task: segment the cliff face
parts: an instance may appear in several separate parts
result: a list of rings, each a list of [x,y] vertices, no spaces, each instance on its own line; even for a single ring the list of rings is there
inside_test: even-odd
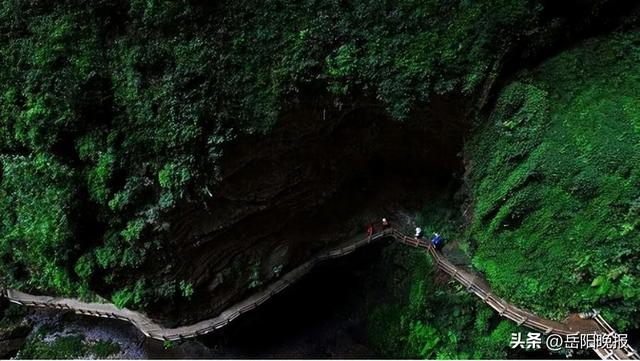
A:
[[[396,211],[421,208],[428,193],[455,189],[463,171],[460,155],[479,108],[491,110],[498,92],[521,67],[529,67],[583,37],[636,23],[632,3],[620,0],[596,0],[568,2],[514,0],[395,2],[355,1],[293,3],[275,0],[264,3],[189,1],[185,3],[106,0],[89,7],[84,2],[13,2],[0,10],[0,52],[7,64],[0,72],[0,270],[5,284],[35,292],[81,296],[99,295],[121,306],[144,309],[166,322],[185,322],[211,315],[308,259],[315,253],[362,231],[365,224]]]
[[[321,109],[305,108],[285,115],[268,136],[239,138],[226,149],[221,164],[221,181],[209,198],[201,203],[186,204],[175,211],[170,236],[173,241],[178,277],[189,281],[194,287],[194,296],[187,306],[177,305],[182,320],[187,314],[195,318],[214,314],[230,304],[305,261],[321,250],[332,247],[351,238],[364,236],[367,224],[386,216],[397,222],[405,222],[397,215],[407,210],[415,211],[423,207],[428,196],[440,190],[457,186],[451,175],[461,174],[462,114],[450,100],[440,99],[430,110],[430,121],[411,120],[401,123],[394,121],[374,106],[343,111],[340,116],[328,116]],[[160,308],[156,317],[171,314]]]
[[[639,325],[637,314],[639,301],[640,270],[637,266],[638,255],[635,251],[640,243],[640,226],[638,219],[640,208],[640,131],[638,113],[640,98],[636,60],[640,54],[638,30],[615,32],[589,39],[545,61],[530,71],[521,73],[502,89],[495,106],[467,144],[468,178],[474,201],[470,208],[472,217],[468,228],[475,266],[483,271],[498,293],[507,295],[538,313],[554,317],[563,317],[561,310],[601,309],[619,329],[635,330]]]

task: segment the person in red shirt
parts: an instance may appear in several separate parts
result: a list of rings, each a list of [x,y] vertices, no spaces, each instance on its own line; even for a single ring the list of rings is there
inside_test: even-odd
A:
[[[373,236],[375,229],[374,231],[374,227],[372,223],[371,222],[368,226],[367,231],[368,237],[372,238],[371,237]]]

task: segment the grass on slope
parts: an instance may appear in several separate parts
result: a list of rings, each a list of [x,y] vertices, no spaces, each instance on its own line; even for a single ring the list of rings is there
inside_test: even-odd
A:
[[[370,287],[384,294],[373,297],[369,308],[368,332],[371,344],[376,345],[378,353],[384,357],[422,359],[500,359],[517,357],[518,353],[509,347],[511,333],[525,330],[500,316],[456,282],[436,271],[431,258],[425,251],[394,244],[384,250],[381,261],[375,264],[371,274],[382,275],[382,280],[372,279]],[[456,231],[461,229],[459,220],[451,216],[458,213],[452,210],[450,202],[439,200],[430,203],[416,220],[428,232],[439,231],[449,239],[458,239]]]
[[[640,265],[638,251],[640,244],[640,83],[640,33],[626,33],[590,40],[547,61],[534,70],[522,74],[502,91],[491,115],[476,132],[467,149],[471,162],[470,182],[474,196],[473,221],[466,237],[474,252],[473,265],[483,271],[497,293],[542,315],[560,318],[570,311],[585,311],[593,307],[599,308],[622,330],[640,326]]]

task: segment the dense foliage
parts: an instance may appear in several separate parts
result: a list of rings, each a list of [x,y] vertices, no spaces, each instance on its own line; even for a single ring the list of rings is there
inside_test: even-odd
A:
[[[502,90],[494,110],[486,123],[476,133],[468,148],[471,170],[470,179],[474,196],[473,221],[468,237],[475,256],[474,265],[484,271],[497,293],[544,315],[560,318],[570,311],[583,312],[594,307],[600,309],[622,330],[640,327],[637,314],[640,309],[640,259],[637,251],[640,246],[640,88],[637,63],[640,58],[640,35],[635,31],[590,40],[545,62],[535,69],[522,73]]]
[[[384,283],[374,285],[384,289],[388,294],[375,300],[370,306],[369,329],[372,344],[376,345],[380,355],[388,357],[431,359],[494,359],[515,358],[517,350],[510,350],[509,343],[512,332],[525,331],[516,325],[502,318],[458,283],[436,271],[432,259],[425,251],[412,249],[401,245],[394,245],[385,250],[381,261],[374,274],[384,275]],[[431,203],[416,221],[430,233],[436,230],[452,240],[457,238],[460,224],[450,203],[442,200]],[[457,246],[449,243],[446,247],[452,249]]]
[[[172,224],[165,215],[182,202],[208,202],[220,179],[219,162],[225,144],[240,135],[267,132],[279,116],[311,95],[324,99],[332,114],[359,98],[382,104],[395,118],[402,119],[434,93],[456,92],[471,95],[477,93],[486,79],[494,78],[500,60],[512,41],[536,25],[542,6],[534,1],[507,0],[467,1],[279,1],[253,2],[104,0],[32,1],[3,0],[0,10],[0,255],[0,271],[8,284],[63,294],[87,294],[91,288],[110,293],[118,305],[142,305],[151,294],[156,299],[191,293],[179,290],[184,280],[171,279],[171,254],[164,235]],[[140,275],[150,263],[167,266],[161,273],[146,279]]]
[[[181,204],[211,202],[221,178],[220,161],[229,142],[249,134],[266,136],[283,114],[308,102],[320,103],[332,117],[357,106],[379,106],[398,121],[417,116],[435,95],[456,95],[460,106],[484,101],[506,58],[526,46],[531,52],[562,32],[563,6],[550,1],[508,0],[197,1],[133,0],[3,0],[0,6],[0,269],[3,283],[50,293],[87,296],[96,290],[119,306],[142,307],[150,300],[190,299],[197,290],[186,280],[174,279],[172,248],[165,236],[173,225],[168,214]],[[621,330],[640,326],[636,316],[640,303],[640,271],[637,250],[640,245],[640,82],[640,35],[633,32],[590,41],[520,74],[501,90],[489,116],[479,118],[468,145],[469,185],[474,200],[465,248],[499,294],[551,318],[598,306]],[[488,308],[453,284],[434,284],[430,261],[422,252],[392,251],[408,269],[396,284],[395,270],[382,270],[395,293],[387,301],[372,306],[371,333],[384,353],[394,357],[503,358],[513,325],[496,318]],[[590,0],[565,5],[587,24],[605,5],[624,1]],[[418,221],[429,231],[444,230],[451,239],[461,224],[443,226],[444,218],[427,213]],[[83,339],[62,337],[50,357],[79,356],[69,350],[85,347]],[[49,344],[35,338],[23,355],[47,352]],[[110,345],[99,345],[105,354],[114,351]],[[261,286],[259,279],[252,278],[250,288]]]
[[[391,357],[429,359],[466,359],[490,358],[494,359],[513,358],[516,353],[508,351],[512,332],[518,332],[518,326],[500,318],[495,312],[454,281],[447,279],[436,280],[433,264],[428,254],[422,251],[410,249],[397,245],[386,251],[383,260],[387,267],[381,267],[380,272],[386,271],[387,283],[381,284],[389,294],[384,301],[371,306],[369,333],[371,344],[376,346],[376,350],[382,357]]]

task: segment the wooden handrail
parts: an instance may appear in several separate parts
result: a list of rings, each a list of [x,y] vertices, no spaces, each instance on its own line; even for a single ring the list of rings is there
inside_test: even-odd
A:
[[[374,241],[386,237],[391,237],[399,242],[413,247],[422,248],[434,259],[435,265],[465,287],[502,316],[507,318],[518,324],[546,333],[554,333],[565,335],[573,333],[567,325],[537,317],[533,318],[530,313],[508,303],[500,297],[495,296],[485,284],[476,282],[476,277],[459,268],[451,262],[428,242],[407,236],[392,228],[388,228],[344,247],[328,251],[320,254],[286,274],[270,286],[253,296],[230,307],[218,316],[189,325],[172,328],[166,328],[156,323],[140,312],[124,309],[120,309],[109,303],[86,303],[73,299],[57,298],[45,296],[36,296],[0,286],[1,295],[13,303],[29,306],[68,309],[80,314],[124,320],[132,324],[148,337],[166,341],[173,341],[203,335],[223,327],[244,313],[254,309],[295,282],[317,264],[325,260],[343,256],[352,253],[357,249]],[[640,359],[637,353],[629,344],[619,350],[595,349],[596,354],[604,359]],[[614,329],[598,314],[593,318],[600,329],[593,332],[615,333]]]

